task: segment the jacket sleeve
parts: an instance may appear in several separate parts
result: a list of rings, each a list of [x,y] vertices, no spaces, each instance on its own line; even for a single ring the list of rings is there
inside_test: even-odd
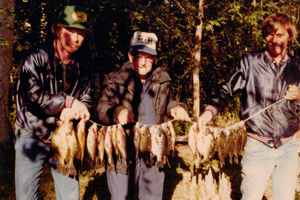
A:
[[[18,86],[17,93],[23,101],[22,105],[33,112],[37,112],[40,114],[49,115],[47,116],[55,115],[61,112],[64,107],[66,107],[66,103],[67,95],[62,92],[57,93],[59,94],[54,94],[53,91],[49,91],[50,86],[49,79],[53,76],[47,72],[47,68],[48,56],[42,55],[40,54],[45,54],[45,52],[31,53],[27,58],[23,60],[20,66],[20,74]],[[71,100],[70,98],[67,99]]]
[[[104,123],[107,124],[111,124],[118,123],[118,121],[117,117],[120,111],[125,107],[121,105],[118,105],[117,99],[115,97],[115,84],[105,84],[99,100],[97,108],[98,116],[99,120]]]
[[[233,95],[244,90],[246,83],[247,78],[246,77],[248,72],[247,71],[249,64],[249,60],[247,55],[244,55],[240,60],[239,64],[237,66],[229,77],[225,82],[221,83],[219,87],[213,92],[211,97],[209,101],[208,102],[208,106],[206,106],[205,110],[211,110],[214,116],[226,107],[233,98]]]

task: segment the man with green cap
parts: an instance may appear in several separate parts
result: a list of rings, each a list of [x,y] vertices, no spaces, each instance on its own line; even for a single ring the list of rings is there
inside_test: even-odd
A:
[[[20,200],[29,200],[38,199],[38,190],[43,167],[45,163],[49,163],[55,184],[56,195],[57,199],[79,199],[79,184],[77,176],[64,175],[56,171],[57,161],[51,158],[50,142],[55,129],[57,120],[78,122],[80,119],[89,120],[90,116],[89,110],[92,101],[91,96],[91,76],[89,63],[86,62],[89,60],[84,44],[89,26],[89,16],[86,10],[78,6],[69,6],[64,7],[58,17],[57,22],[52,25],[52,31],[55,39],[49,43],[43,44],[30,51],[21,63],[19,70],[20,74],[17,88],[16,101],[16,114],[15,149],[16,153],[15,170],[16,198]]]

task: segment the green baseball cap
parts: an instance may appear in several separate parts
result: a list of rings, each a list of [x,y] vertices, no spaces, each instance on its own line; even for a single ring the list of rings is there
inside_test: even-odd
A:
[[[87,10],[79,6],[71,5],[67,5],[69,6],[65,6],[59,15],[58,20],[57,22],[61,24],[65,27],[76,28],[85,30],[89,30],[90,26],[90,19]]]

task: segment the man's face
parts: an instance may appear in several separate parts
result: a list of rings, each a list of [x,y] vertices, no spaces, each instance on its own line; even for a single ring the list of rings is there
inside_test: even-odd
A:
[[[76,52],[79,49],[83,42],[85,38],[85,34],[86,34],[85,30],[74,28],[66,28],[62,26],[61,25],[61,29],[58,32],[57,36],[62,46],[67,52],[72,53]]]
[[[279,56],[283,56],[282,57],[285,55],[287,46],[288,46],[288,42],[290,41],[290,37],[286,28],[282,26],[281,26],[277,28],[279,29],[274,29],[274,31],[269,33],[265,38],[266,40],[269,52],[273,58],[275,58]]]
[[[129,52],[129,57],[131,64],[132,62],[133,69],[136,74],[140,79],[145,80],[147,77],[147,75],[152,69],[153,64],[155,60],[155,56],[151,55],[150,54],[141,52],[137,54],[133,57],[133,55]]]

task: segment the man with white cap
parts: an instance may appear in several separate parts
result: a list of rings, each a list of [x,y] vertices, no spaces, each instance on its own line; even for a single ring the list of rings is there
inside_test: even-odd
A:
[[[58,21],[52,25],[52,29],[55,39],[30,50],[21,63],[19,71],[20,73],[17,89],[16,102],[16,117],[15,146],[16,154],[15,169],[16,199],[21,200],[31,200],[38,199],[38,190],[40,183],[40,179],[46,163],[50,163],[52,173],[55,185],[56,195],[57,199],[79,199],[79,187],[78,176],[72,178],[68,175],[64,175],[56,171],[57,162],[51,159],[50,143],[53,131],[56,129],[56,120],[63,120],[69,121],[83,119],[88,120],[90,116],[89,110],[92,101],[91,96],[91,76],[89,63],[87,63],[90,57],[86,54],[87,50],[84,45],[83,46],[89,26],[89,16],[86,10],[78,6],[70,6],[64,6],[58,17]]]
[[[104,88],[97,108],[99,118],[101,122],[109,125],[116,124],[120,124],[124,127],[129,127],[136,122],[149,126],[163,123],[163,116],[168,115],[178,120],[190,120],[187,111],[187,106],[183,103],[176,101],[171,88],[171,80],[167,72],[163,71],[161,68],[154,65],[157,53],[156,46],[158,38],[154,33],[136,31],[132,37],[128,54],[129,60],[125,65],[116,71],[110,73],[104,81]],[[163,198],[163,188],[165,175],[163,171],[153,163],[147,163],[144,157],[136,159],[133,141],[133,133],[128,131],[129,139],[127,142],[128,161],[118,159],[114,167],[107,166],[106,172],[109,190],[112,196],[112,200],[118,200],[133,199],[136,184],[138,184],[139,190],[139,199],[145,199],[158,200]]]

